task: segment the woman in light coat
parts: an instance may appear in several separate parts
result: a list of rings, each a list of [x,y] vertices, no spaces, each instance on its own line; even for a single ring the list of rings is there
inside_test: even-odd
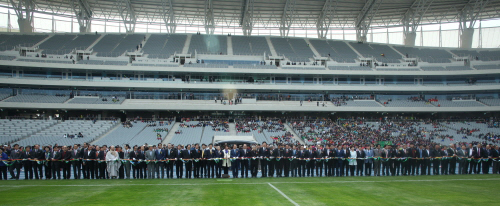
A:
[[[351,145],[350,148],[349,152],[349,156],[347,157],[351,158],[349,160],[349,164],[351,176],[355,176],[354,175],[355,168],[357,164],[356,157],[357,159],[357,153],[354,147],[354,146]]]
[[[115,147],[111,145],[110,150],[106,155],[107,169],[108,174],[111,179],[116,179],[118,176],[119,169],[121,165],[121,162],[117,160],[119,160],[118,152],[115,151]]]
[[[224,169],[224,174],[228,174],[229,167],[231,167],[231,163],[230,158],[231,158],[230,153],[230,151],[227,145],[225,145],[225,149],[221,152],[223,152],[223,157],[224,159],[222,161],[222,166]]]

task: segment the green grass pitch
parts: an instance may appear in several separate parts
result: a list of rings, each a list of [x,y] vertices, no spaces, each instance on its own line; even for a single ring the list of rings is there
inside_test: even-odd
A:
[[[1,205],[128,205],[132,206],[139,205],[302,205],[310,206],[317,205],[499,205],[500,175],[456,175],[451,176],[384,177],[345,177],[283,178],[231,179],[185,179],[161,180],[157,179],[149,180],[37,180],[3,181],[0,187]]]

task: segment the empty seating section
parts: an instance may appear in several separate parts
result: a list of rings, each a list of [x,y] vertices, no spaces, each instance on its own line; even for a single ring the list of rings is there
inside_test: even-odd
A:
[[[328,69],[331,70],[346,70],[363,71],[371,71],[372,69],[371,67],[363,66],[328,66]]]
[[[191,127],[191,125],[198,125],[200,121],[190,121],[188,122],[184,122],[185,126],[179,126],[177,131],[170,131],[172,132],[176,132],[174,136],[169,143],[176,145],[180,144],[184,145],[189,144],[198,143],[200,142],[203,131],[203,127],[201,126],[197,126]]]
[[[479,51],[479,60],[486,61],[496,61],[500,60],[500,51],[491,51],[485,50],[487,51]]]
[[[67,102],[69,103],[67,104],[121,104],[127,98],[123,97],[119,97],[115,98],[112,96],[104,96],[102,97],[76,97]],[[103,101],[104,98],[107,101]]]
[[[379,105],[375,100],[364,100],[360,101],[358,100],[355,100],[351,101],[346,101],[346,105],[343,106],[352,107],[381,107],[380,103]]]
[[[12,34],[14,35],[6,34],[0,34],[0,51],[12,50],[15,46],[31,47],[33,46],[44,39],[48,37],[48,35],[26,35]]]
[[[41,144],[43,145],[54,144],[71,146],[74,144],[82,144],[86,142],[91,142],[107,132],[117,124],[110,121],[98,121],[94,122],[90,120],[67,120],[65,121],[54,125],[36,133],[27,138],[17,142],[15,142],[21,145],[28,145]],[[80,132],[84,136],[77,139],[77,137]],[[73,136],[75,137],[65,137],[64,135]]]
[[[227,37],[225,36],[209,35],[192,35],[188,53],[194,54],[196,50],[197,54],[218,54],[222,53],[223,55],[227,55]]]
[[[4,101],[7,102],[14,102],[33,103],[63,103],[69,99],[69,96],[56,96],[52,95],[36,94],[19,94],[17,95],[12,97]]]
[[[124,66],[128,65],[129,62],[124,60],[122,61],[104,60],[81,60],[77,62],[79,63],[78,64],[98,65],[109,65]]]
[[[110,132],[95,142],[95,144],[100,145],[109,145],[126,144],[130,144],[132,139],[137,136],[140,132],[146,129],[147,129],[147,123],[141,122],[131,122],[132,127],[128,127],[120,125],[115,129]],[[132,144],[131,147],[133,146]]]
[[[362,55],[366,58],[372,57],[376,59],[378,62],[389,63],[400,63],[399,59],[401,59],[401,55],[400,55],[395,51],[393,49],[386,45],[369,44],[365,44],[350,42],[349,44],[355,49]]]
[[[474,65],[473,67],[477,70],[481,70],[496,69],[500,69],[500,65],[494,64],[496,65]]]
[[[451,61],[452,55],[447,51],[443,49],[420,48],[412,47],[397,46],[393,46],[394,48],[404,55],[408,55],[409,56],[407,57],[414,58],[418,57],[420,61],[432,63],[450,63]]]
[[[73,64],[73,61],[69,60],[62,60],[64,59],[59,60],[45,59],[46,58],[41,59],[37,59],[19,58],[21,59],[17,59],[17,61],[30,62],[48,63],[52,63],[67,64]]]
[[[210,125],[206,125],[208,126],[204,127],[203,132],[200,143],[203,144],[211,144],[213,141],[213,137],[217,135],[218,136],[229,136],[230,134],[230,132],[219,131],[215,131],[214,128],[217,128],[222,129],[222,127],[218,126],[219,127],[214,127]],[[196,143],[198,143],[197,141]]]
[[[460,57],[470,57],[474,59],[477,58],[478,60],[485,61],[496,61],[500,60],[500,53],[499,51],[485,50],[478,50],[480,51],[474,50],[451,50],[452,53]]]
[[[61,55],[70,53],[73,48],[70,48],[69,51],[62,52],[62,50],[65,50],[65,45],[72,41],[76,38],[77,35],[56,35],[58,36],[53,36],[39,45],[39,48],[43,50],[43,53],[48,54],[59,54]],[[66,50],[68,49],[67,47]]]
[[[179,67],[179,65],[177,64],[151,64],[147,63],[149,64],[143,63],[132,63],[131,66],[145,66],[160,67]]]
[[[479,99],[479,101],[489,106],[500,106],[500,99]]]
[[[133,138],[128,142],[131,146],[134,145],[142,145],[146,143],[149,145],[157,145],[157,144],[162,142],[169,132],[168,132],[164,131],[159,132],[153,131],[157,128],[166,128],[170,131],[174,124],[175,123],[171,122],[167,125],[152,127],[147,127],[143,130],[140,132]],[[112,143],[115,144],[122,144],[126,142],[115,142],[117,143]],[[157,134],[160,134],[161,138],[162,139],[158,139]],[[159,125],[159,122],[157,120],[156,125]]]
[[[212,68],[228,68],[229,65],[227,64],[221,64],[215,63],[211,64],[207,63],[202,63],[198,64],[194,63],[195,64],[184,64],[184,67],[195,67]]]
[[[296,67],[286,66],[282,66],[282,69],[300,70],[325,70],[325,67],[318,66],[316,67]]]
[[[235,55],[263,55],[264,53],[267,55],[271,55],[271,53],[265,37],[251,36],[232,36],[231,39],[232,39],[233,53]]]
[[[5,99],[11,96],[9,93],[1,91],[4,93],[0,93],[0,101]]]
[[[468,57],[466,56],[474,57],[479,56],[479,53],[477,51],[473,50],[451,50],[449,51],[456,55],[460,57]]]
[[[133,52],[131,51],[136,51],[136,47],[142,42],[144,36],[139,34],[108,34],[103,37],[97,44],[93,46],[93,52],[97,52],[97,56],[116,57],[121,56],[126,51]]]
[[[474,100],[460,101],[446,100],[442,100],[440,99],[436,102],[430,102],[434,105],[440,107],[483,107],[486,106]]]
[[[339,41],[335,41],[329,40],[331,41],[327,41],[333,51],[335,51],[335,54],[331,53],[331,58],[335,61],[339,62],[354,63],[356,58],[358,58],[358,54],[350,47],[345,42]]]
[[[304,39],[293,39],[275,38],[271,38],[272,43],[278,55],[283,55],[293,62],[310,62],[309,58],[315,57],[314,56],[314,54]]]
[[[23,138],[40,131],[57,123],[57,120],[29,120],[11,119],[13,120],[5,119],[0,119],[0,144],[9,144],[19,140],[19,139]]]
[[[444,67],[440,66],[422,66],[421,69],[425,71],[446,71],[446,69]]]
[[[180,35],[174,34],[170,35],[160,34],[152,34],[148,39],[142,50],[146,54],[148,54],[147,58],[155,58],[166,59],[175,53],[181,53],[183,49],[187,36],[188,35]]]
[[[267,65],[251,64],[236,64],[232,66],[234,67],[233,68],[251,69],[276,69],[278,68],[274,65]]]
[[[376,70],[379,71],[421,71],[420,69],[416,68],[395,68],[381,67],[377,67]]]
[[[17,57],[15,56],[10,56],[4,55],[0,55],[0,60],[6,60],[10,61],[15,59]]]
[[[446,70],[451,71],[467,70],[472,70],[470,67],[466,66],[448,66],[447,65]]]

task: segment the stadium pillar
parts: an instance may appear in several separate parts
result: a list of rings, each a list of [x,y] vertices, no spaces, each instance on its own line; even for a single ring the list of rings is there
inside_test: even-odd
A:
[[[460,48],[470,49],[472,47],[472,43],[474,34],[474,28],[467,28],[463,30],[461,35],[460,38],[461,43]]]
[[[26,19],[18,19],[19,28],[21,33],[33,33],[33,29],[32,22]]]
[[[404,45],[407,46],[415,46],[416,36],[416,32],[408,32],[410,33],[405,33],[404,40]]]

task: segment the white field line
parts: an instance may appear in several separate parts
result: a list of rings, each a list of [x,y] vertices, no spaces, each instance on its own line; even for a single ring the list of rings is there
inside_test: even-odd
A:
[[[290,201],[293,205],[298,206],[300,205],[295,202],[290,198],[286,195],[280,190],[270,183],[267,184],[274,189],[289,201]]]
[[[389,180],[383,181],[385,180],[375,181],[333,181],[311,182],[275,182],[253,183],[239,183],[235,182],[229,183],[188,183],[156,184],[133,184],[135,183],[127,184],[111,184],[110,185],[111,181],[107,182],[107,184],[91,184],[87,185],[83,184],[76,184],[69,185],[67,184],[49,185],[2,185],[1,187],[54,187],[66,186],[71,187],[79,186],[80,187],[86,187],[105,186],[109,187],[122,186],[186,186],[209,185],[262,185],[270,183],[275,184],[322,184],[345,183],[379,183],[402,182],[436,182],[459,181],[492,181],[500,180],[500,178],[490,178],[488,179],[457,179],[435,180]]]

